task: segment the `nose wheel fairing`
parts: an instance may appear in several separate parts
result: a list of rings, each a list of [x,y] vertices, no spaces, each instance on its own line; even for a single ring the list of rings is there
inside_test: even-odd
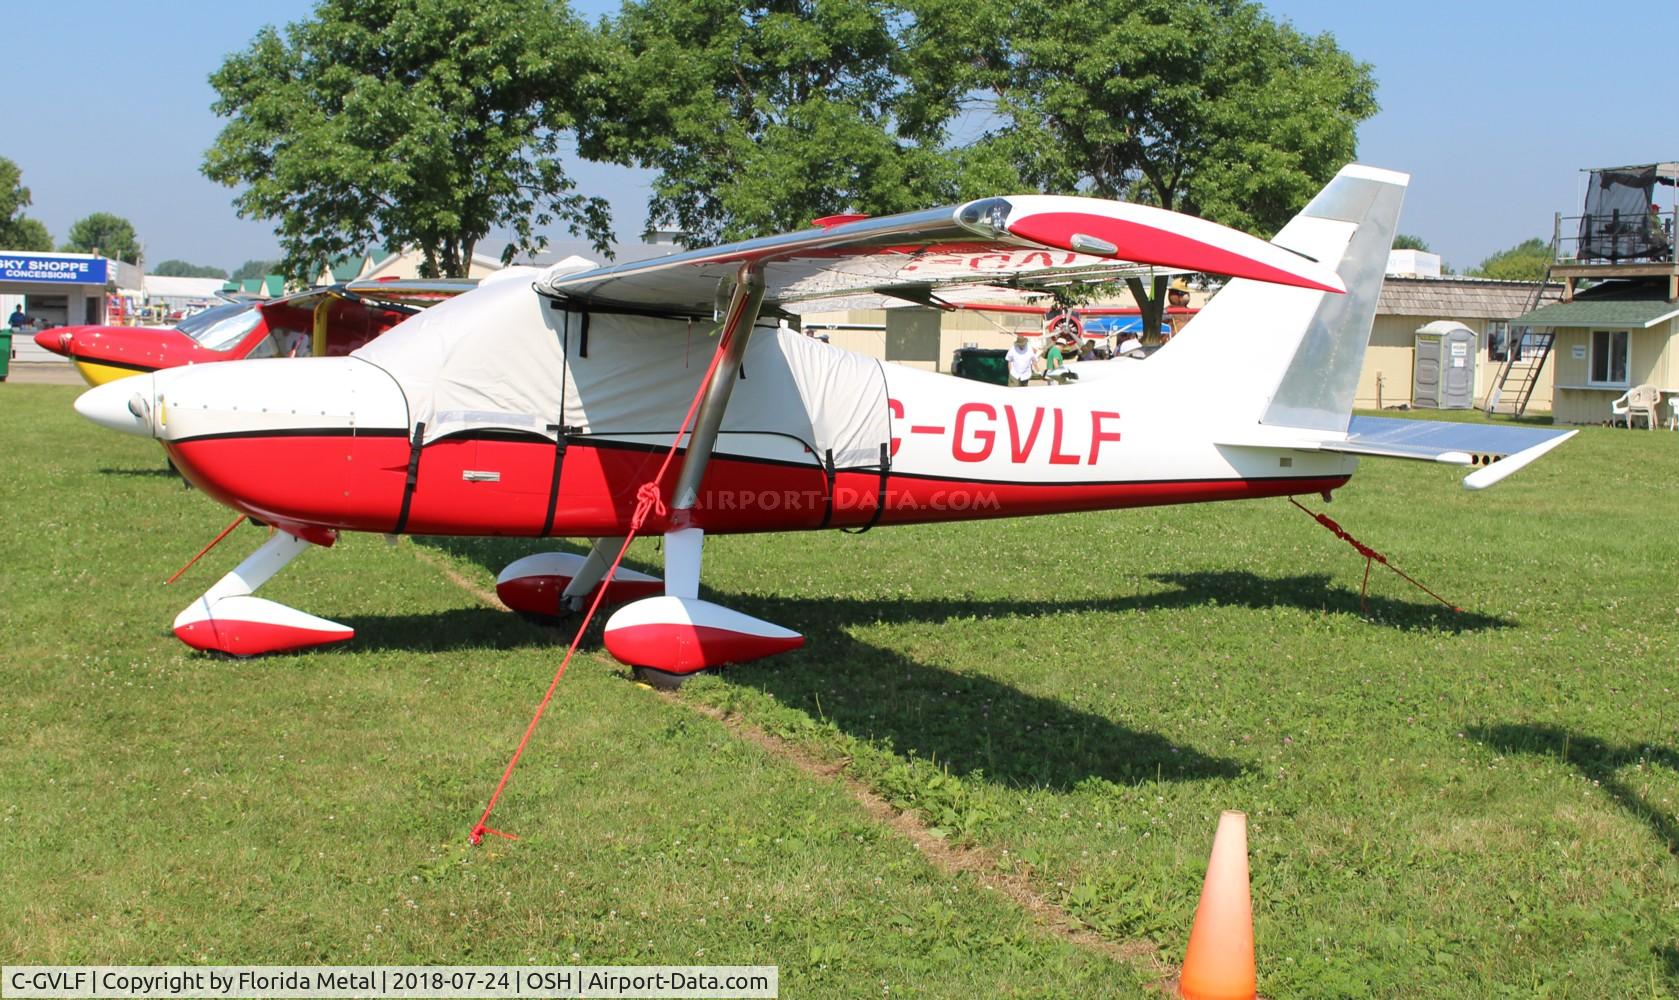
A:
[[[227,653],[236,656],[251,656],[290,651],[346,641],[354,637],[353,629],[272,601],[252,596],[231,596],[212,604],[201,598],[182,612],[175,621],[173,631],[180,640],[195,649]]]
[[[172,628],[176,636],[192,648],[241,656],[250,656],[301,649],[349,640],[355,635],[352,628],[253,595],[254,591],[313,544],[307,540],[278,531],[261,546],[178,615]]]

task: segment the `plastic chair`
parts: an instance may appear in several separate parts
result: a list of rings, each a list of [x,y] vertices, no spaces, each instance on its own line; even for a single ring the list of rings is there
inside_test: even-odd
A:
[[[1611,403],[1612,423],[1625,422],[1630,430],[1634,417],[1641,417],[1646,421],[1648,429],[1653,430],[1657,419],[1656,412],[1661,400],[1661,393],[1654,385],[1642,384],[1629,390]]]
[[[1670,410],[1670,416],[1668,424],[1668,430],[1679,430],[1679,393],[1675,393],[1669,395],[1668,402]]]

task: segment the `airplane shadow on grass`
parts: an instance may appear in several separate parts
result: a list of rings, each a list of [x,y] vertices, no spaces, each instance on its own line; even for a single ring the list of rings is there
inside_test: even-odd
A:
[[[1557,759],[1573,767],[1584,777],[1594,782],[1613,800],[1630,814],[1646,824],[1670,853],[1679,854],[1679,823],[1672,814],[1651,803],[1618,777],[1620,770],[1641,760],[1679,773],[1679,754],[1669,748],[1653,746],[1613,746],[1601,740],[1558,727],[1538,724],[1505,724],[1490,726],[1474,726],[1465,730],[1468,736],[1504,754],[1529,754]],[[1672,969],[1679,975],[1679,966]]]
[[[1679,946],[1671,943],[1658,947],[1655,951],[1663,966],[1665,976],[1670,983],[1679,983]]]
[[[896,753],[934,760],[958,775],[973,775],[1009,785],[1069,789],[1091,778],[1126,784],[1155,780],[1193,780],[1236,777],[1246,769],[1244,764],[1171,744],[1164,738],[982,676],[961,674],[915,661],[903,654],[856,639],[846,627],[864,622],[921,621],[1098,610],[1108,602],[1059,603],[1045,602],[940,601],[882,602],[854,599],[778,599],[708,592],[707,596],[747,613],[785,622],[806,634],[807,648],[759,663],[726,668],[723,679],[771,693],[781,703],[826,720],[853,737],[889,743]],[[474,560],[494,571],[531,550],[530,544],[504,540],[428,538],[416,542]],[[583,647],[598,650],[606,614],[593,621]],[[564,646],[574,623],[546,631],[555,645]],[[397,638],[423,627],[406,622],[387,632]],[[513,617],[485,609],[504,622]],[[636,567],[658,573],[657,566]]]
[[[551,646],[556,642],[554,630],[537,626],[509,613],[480,605],[439,612],[388,616],[374,615],[346,616],[335,619],[357,632],[349,648],[370,651],[445,652],[472,649],[507,650]],[[334,647],[319,647],[324,651]]]
[[[1042,787],[1064,792],[1092,778],[1127,786],[1153,780],[1178,781],[1236,777],[1249,769],[1247,764],[1178,745],[1161,735],[1051,697],[1024,691],[1000,677],[926,664],[898,651],[855,638],[847,626],[867,621],[925,620],[1086,611],[1101,605],[1031,603],[1025,606],[962,601],[903,602],[892,615],[879,615],[875,603],[813,599],[781,601],[725,595],[734,608],[763,617],[778,612],[807,636],[806,648],[770,659],[726,668],[721,675],[727,682],[768,692],[779,703],[829,723],[854,738],[889,746],[894,753],[936,762],[956,775],[982,777],[1010,787]]]
[[[1150,580],[1177,588],[1174,592],[1139,595],[1109,602],[1108,610],[1157,610],[1213,605],[1224,605],[1263,609],[1282,607],[1362,617],[1370,624],[1402,631],[1431,630],[1458,633],[1508,627],[1514,623],[1503,618],[1469,610],[1454,611],[1419,593],[1421,600],[1406,600],[1374,595],[1361,599],[1357,591],[1333,582],[1328,574],[1306,574],[1284,577],[1267,577],[1245,571],[1206,571],[1202,572],[1150,574]]]
[[[1454,611],[1424,596],[1415,601],[1375,595],[1362,599],[1357,591],[1334,582],[1329,574],[1303,574],[1277,578],[1239,570],[1151,574],[1149,579],[1174,589],[1162,592],[1070,601],[991,599],[826,599],[812,603],[828,613],[847,606],[846,624],[870,622],[937,622],[955,618],[990,618],[1061,613],[1148,611],[1210,606],[1235,606],[1259,609],[1290,607],[1309,612],[1362,616],[1371,625],[1403,631],[1429,630],[1459,633],[1511,627],[1514,621],[1471,610]],[[587,547],[568,540],[550,540],[538,546],[528,539],[453,537],[417,537],[415,543],[473,560],[494,575],[512,561],[544,547],[584,554]],[[796,629],[803,627],[790,609],[800,606],[798,599],[761,601],[761,611],[748,612]],[[626,559],[625,565],[657,576],[661,567]],[[745,600],[734,595],[716,594],[720,603]]]
[[[398,615],[337,615],[333,619],[355,631],[354,638],[346,644],[329,644],[287,651],[262,654],[267,659],[297,657],[328,657],[348,652],[396,651],[422,653],[479,650],[499,651],[553,646],[556,642],[555,630],[538,626],[511,614],[484,606],[476,606],[429,613]],[[237,658],[218,652],[203,652],[194,654],[213,658]]]
[[[1510,755],[1527,754],[1557,759],[1575,768],[1584,777],[1595,782],[1602,791],[1635,818],[1647,825],[1670,854],[1679,855],[1679,825],[1672,814],[1653,804],[1617,777],[1622,768],[1642,761],[1679,772],[1679,753],[1668,747],[1633,745],[1613,746],[1601,740],[1558,727],[1539,724],[1506,724],[1466,728],[1467,735],[1498,752]],[[1679,946],[1669,943],[1652,949],[1669,983],[1679,984]]]
[[[1175,609],[1223,605],[1259,608],[1295,607],[1305,611],[1359,615],[1359,595],[1320,575],[1266,577],[1243,571],[1157,574],[1151,578],[1174,589],[1157,593],[1080,600],[797,598],[705,592],[705,596],[729,607],[797,629],[808,638],[804,650],[725,670],[724,679],[772,694],[777,701],[828,722],[856,738],[889,744],[896,753],[934,760],[958,775],[978,775],[1003,784],[1065,790],[1092,778],[1126,785],[1151,780],[1192,780],[1237,777],[1247,765],[1170,743],[1166,738],[984,676],[938,668],[852,636],[853,626],[881,623],[927,623]],[[1435,605],[1372,596],[1368,601],[1370,623],[1386,628],[1463,631],[1506,626],[1503,620],[1468,612],[1455,613]],[[415,543],[473,561],[493,573],[534,549],[529,539],[417,538]],[[357,624],[399,646],[417,641],[437,649],[429,626],[406,618],[385,629],[376,618]],[[598,649],[605,614],[592,623],[584,648]],[[580,544],[556,541],[543,545],[581,553]],[[561,626],[550,641],[563,646],[571,626]],[[458,646],[488,644],[483,632]],[[481,622],[475,610],[459,612],[470,616],[476,633]],[[660,566],[638,564],[634,568],[658,574]],[[485,611],[514,629],[507,615]]]

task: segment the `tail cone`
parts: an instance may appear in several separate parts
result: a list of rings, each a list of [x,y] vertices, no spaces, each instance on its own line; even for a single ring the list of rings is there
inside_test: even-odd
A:
[[[1187,1000],[1255,1000],[1257,987],[1246,834],[1246,818],[1243,812],[1225,811],[1220,819],[1179,982],[1179,996]]]

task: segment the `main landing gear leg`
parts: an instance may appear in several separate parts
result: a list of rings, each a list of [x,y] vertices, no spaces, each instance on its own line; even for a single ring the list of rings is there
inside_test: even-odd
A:
[[[644,598],[619,609],[605,625],[604,645],[620,661],[631,666],[636,677],[658,688],[675,688],[692,673],[727,663],[747,661],[803,646],[804,640],[798,633],[700,599],[698,595],[704,533],[692,520],[699,492],[761,303],[764,287],[762,277],[751,265],[743,265],[734,284],[724,324],[725,353],[705,391],[676,482],[670,529],[665,535],[665,596]]]
[[[352,628],[251,595],[313,543],[282,531],[276,531],[265,543],[178,615],[173,625],[175,635],[192,648],[222,652],[238,656],[252,656],[345,641],[354,636]]]
[[[496,585],[498,597],[513,611],[544,622],[556,621],[563,615],[586,607],[622,544],[623,538],[596,538],[587,556],[561,552],[538,553],[515,560],[499,574]],[[603,601],[619,603],[659,593],[663,583],[657,578],[620,566]]]

